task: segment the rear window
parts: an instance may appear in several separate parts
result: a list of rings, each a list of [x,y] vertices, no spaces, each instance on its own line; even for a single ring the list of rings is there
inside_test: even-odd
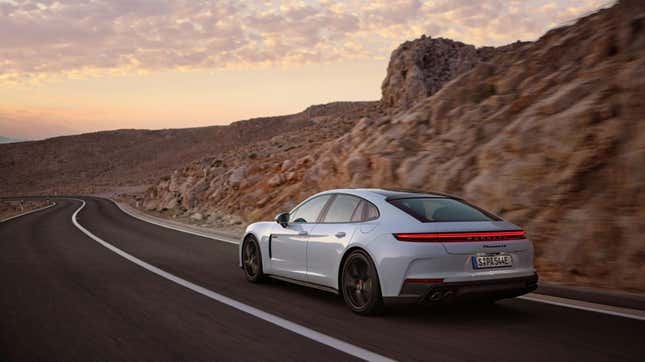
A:
[[[492,215],[458,200],[449,198],[433,198],[427,197],[425,198],[406,198],[387,200],[392,204],[422,222],[458,222],[481,221],[496,221],[498,219]]]

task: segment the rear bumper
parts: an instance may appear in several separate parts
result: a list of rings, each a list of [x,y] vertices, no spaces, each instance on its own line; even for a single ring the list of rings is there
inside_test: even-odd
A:
[[[530,276],[499,279],[461,282],[429,283],[404,283],[399,296],[389,297],[383,298],[387,302],[410,302],[414,303],[431,302],[450,301],[474,299],[495,299],[510,298],[522,295],[528,293],[537,289],[538,275],[536,273]]]

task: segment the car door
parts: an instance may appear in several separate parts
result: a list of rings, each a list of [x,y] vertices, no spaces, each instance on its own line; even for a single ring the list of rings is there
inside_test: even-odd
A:
[[[278,226],[271,235],[269,241],[269,255],[272,273],[281,276],[298,280],[306,281],[307,261],[307,242],[312,231],[315,226],[319,216],[327,203],[330,199],[332,195],[322,195],[313,198],[300,205],[290,213],[289,222],[286,227]]]
[[[362,216],[362,198],[347,194],[336,194],[327,208],[321,220],[312,231],[307,244],[307,276],[309,282],[330,287],[337,288],[337,276],[339,264],[342,254],[351,240],[358,226]]]

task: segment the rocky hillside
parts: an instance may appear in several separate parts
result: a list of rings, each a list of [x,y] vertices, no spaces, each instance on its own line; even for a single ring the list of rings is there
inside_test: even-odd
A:
[[[475,48],[474,46],[443,38],[434,39],[424,36],[417,40],[404,42],[393,52],[388,67],[386,77],[382,85],[382,102],[384,106],[395,108],[409,107],[419,100],[430,96],[439,90],[448,81],[463,73],[472,69],[479,63],[491,61],[494,57],[516,49],[528,43],[520,42],[498,48],[490,47]]]
[[[575,24],[551,30],[534,43],[517,43],[506,47],[477,49],[466,44],[425,37],[404,44],[393,53],[383,87],[382,109],[364,116],[353,112],[344,115],[352,126],[348,132],[332,132],[323,137],[308,131],[273,138],[236,152],[217,154],[179,169],[150,188],[139,200],[145,208],[171,216],[236,223],[272,218],[276,212],[289,209],[299,200],[315,192],[336,187],[399,187],[455,193],[524,227],[536,245],[538,267],[544,279],[605,287],[645,291],[645,169],[645,33],[645,4],[641,1],[624,1],[579,20]]]
[[[304,111],[293,115],[259,118],[236,122],[231,125],[184,129],[151,130],[119,130],[53,138],[47,140],[0,145],[0,196],[63,193],[99,193],[121,188],[127,190],[139,186],[152,184],[175,169],[203,156],[223,152],[232,148],[254,143],[278,135],[296,132],[324,121],[329,116],[348,113],[374,105],[374,102],[338,102],[325,105],[311,106]]]

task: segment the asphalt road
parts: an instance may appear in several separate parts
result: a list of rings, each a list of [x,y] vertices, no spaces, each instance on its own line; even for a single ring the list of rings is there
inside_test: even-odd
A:
[[[208,298],[144,269],[94,241],[73,225],[71,216],[81,205],[80,201],[58,198],[56,206],[0,224],[0,361],[61,360],[155,360],[349,360],[355,357]],[[257,285],[247,283],[236,263],[237,246],[164,228],[130,217],[106,199],[85,198],[86,206],[78,215],[78,222],[99,238],[148,263],[205,288],[274,315],[383,356],[400,360],[460,361],[641,361],[645,350],[645,322],[523,300],[506,300],[489,307],[473,306],[434,307],[398,306],[390,308],[384,316],[367,318],[354,315],[345,307],[341,298],[328,293],[280,282]]]

